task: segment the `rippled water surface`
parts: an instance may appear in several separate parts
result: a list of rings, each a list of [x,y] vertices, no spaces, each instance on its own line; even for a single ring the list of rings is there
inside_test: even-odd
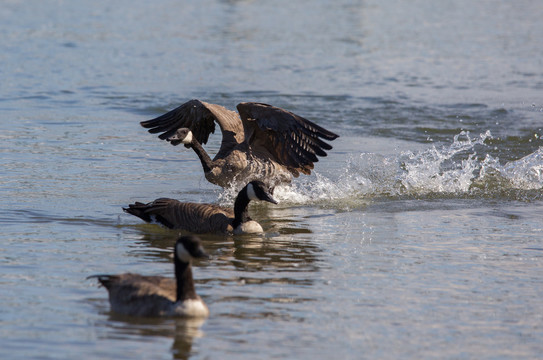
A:
[[[0,358],[229,359],[491,358],[534,359],[543,354],[543,46],[543,6],[536,1],[411,1],[138,1],[7,1],[0,8],[0,225]],[[194,97],[233,109],[239,101],[259,101],[285,108],[340,134],[331,152],[316,164],[315,172],[275,191],[280,205],[256,204],[249,210],[267,232],[261,236],[227,237],[211,235],[201,236],[211,259],[193,264],[197,290],[212,312],[203,324],[171,319],[139,319],[110,314],[106,291],[85,277],[98,273],[134,272],[172,276],[171,251],[177,232],[146,224],[120,210],[130,202],[169,197],[190,201],[231,204],[234,195],[205,181],[196,154],[181,147],[174,148],[147,133],[137,122],[159,115]],[[220,137],[217,133],[206,147],[212,154],[219,149]]]

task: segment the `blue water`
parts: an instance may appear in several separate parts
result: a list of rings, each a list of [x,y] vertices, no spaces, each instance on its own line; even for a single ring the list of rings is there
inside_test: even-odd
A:
[[[541,356],[543,331],[543,67],[543,5],[532,1],[488,1],[470,2],[392,1],[153,1],[10,1],[4,1],[0,10],[0,222],[0,359],[57,358],[167,359],[374,358],[534,359]],[[177,234],[122,213],[121,206],[167,196],[188,201],[232,204],[233,194],[206,182],[194,152],[162,142],[139,126],[139,121],[155,117],[193,98],[233,108],[241,101],[259,101],[285,108],[340,134],[328,156],[317,163],[314,172],[275,192],[281,203],[251,206],[251,216],[263,224],[266,234],[252,237],[201,236],[211,259],[193,264],[197,290],[210,308],[211,316],[202,325],[173,319],[136,319],[110,314],[106,291],[85,277],[97,273],[135,272],[173,277],[170,251]],[[218,149],[221,136],[215,135],[206,147],[212,154]]]

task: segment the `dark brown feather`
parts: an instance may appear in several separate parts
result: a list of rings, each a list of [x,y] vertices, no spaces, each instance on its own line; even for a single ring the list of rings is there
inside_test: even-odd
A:
[[[142,219],[147,222],[154,220],[169,228],[183,230],[195,233],[212,233],[216,232],[223,233],[230,232],[233,230],[231,225],[234,219],[234,210],[213,204],[209,204],[182,202],[174,199],[164,198],[159,198],[147,204],[140,203],[130,204],[128,208],[124,208],[125,211]]]
[[[243,134],[243,129],[241,125],[237,114],[219,105],[209,104],[195,99],[187,102],[163,115],[151,120],[143,121],[140,123],[143,127],[148,128],[150,133],[163,133],[158,137],[163,140],[171,136],[180,128],[189,128],[200,143],[206,144],[210,134],[215,132],[215,121],[218,123],[224,136],[231,140],[233,133]],[[235,143],[243,141],[243,138],[234,138]]]
[[[331,150],[332,146],[326,142],[335,139],[339,136],[304,118],[283,109],[260,103],[241,103],[237,105],[239,115],[219,105],[210,104],[197,100],[192,100],[167,113],[151,120],[141,122],[142,126],[148,128],[150,133],[161,133],[158,138],[169,139],[179,128],[190,128],[198,143],[205,144],[215,128],[215,121],[219,124],[223,137],[220,149],[212,161],[201,161],[208,180],[224,187],[233,181],[244,181],[246,177],[265,177],[271,179],[277,177],[281,181],[290,180],[287,171],[296,177],[301,173],[310,174],[319,157],[327,156],[326,151]],[[200,158],[211,159],[199,144],[193,144],[192,148],[196,151]],[[180,141],[170,140],[175,146]],[[243,172],[242,179],[236,176]]]
[[[314,167],[313,163],[318,161],[317,156],[326,156],[325,150],[331,150],[331,146],[320,139],[333,140],[339,136],[308,120],[290,112],[270,105],[258,103],[240,103],[237,107],[243,123],[246,135],[246,140],[254,151],[267,152],[277,162],[286,166],[290,169],[294,169],[308,175]]]

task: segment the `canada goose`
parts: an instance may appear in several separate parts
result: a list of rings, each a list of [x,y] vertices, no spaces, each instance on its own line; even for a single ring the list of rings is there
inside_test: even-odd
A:
[[[332,141],[339,136],[306,119],[283,109],[260,103],[245,102],[237,105],[238,114],[219,105],[211,104],[196,100],[191,100],[157,118],[141,122],[142,127],[149,128],[149,133],[162,133],[158,138],[169,141],[173,145],[183,144],[188,148],[193,148],[200,160],[207,180],[217,185],[225,187],[237,182],[247,183],[252,180],[262,180],[273,186],[280,183],[289,183],[293,177],[298,177],[300,173],[309,174],[318,160],[317,156],[327,156],[325,150],[329,150],[333,147],[319,138]],[[213,161],[200,144],[206,144],[210,134],[215,132],[215,121],[219,124],[222,134],[221,146]]]
[[[114,312],[126,315],[151,317],[164,316],[196,317],[206,317],[210,314],[208,308],[200,297],[195,293],[190,258],[205,258],[209,257],[204,251],[197,236],[182,236],[177,241],[174,248],[174,255],[175,279],[158,276],[146,276],[130,273],[115,275],[94,275],[87,278],[96,278],[108,290],[111,309]]]
[[[260,181],[252,181],[239,192],[235,200],[234,209],[212,204],[193,203],[181,202],[177,200],[165,198],[160,198],[146,204],[138,202],[130,204],[128,208],[123,208],[124,211],[138,217],[147,222],[157,222],[169,228],[184,230],[195,233],[231,233],[235,234],[254,233],[262,233],[263,229],[260,224],[250,218],[248,214],[248,205],[251,200],[260,200],[278,204],[272,196],[266,185]]]

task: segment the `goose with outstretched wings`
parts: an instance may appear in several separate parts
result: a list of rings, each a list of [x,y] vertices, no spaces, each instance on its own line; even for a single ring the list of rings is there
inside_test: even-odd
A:
[[[154,119],[141,122],[142,126],[149,129],[149,133],[160,133],[159,138],[168,141],[173,145],[183,144],[195,151],[201,161],[206,179],[212,183],[225,187],[248,183],[253,180],[261,180],[272,186],[282,183],[289,183],[293,176],[298,177],[300,173],[310,174],[319,157],[327,156],[325,150],[331,150],[332,146],[325,141],[335,140],[339,136],[304,118],[283,109],[262,103],[246,102],[237,105],[238,114],[219,105],[206,103],[198,100],[190,100],[182,105]],[[222,142],[219,150],[212,160],[201,145],[207,143],[210,134],[215,132],[215,124],[219,124],[222,134]]]

